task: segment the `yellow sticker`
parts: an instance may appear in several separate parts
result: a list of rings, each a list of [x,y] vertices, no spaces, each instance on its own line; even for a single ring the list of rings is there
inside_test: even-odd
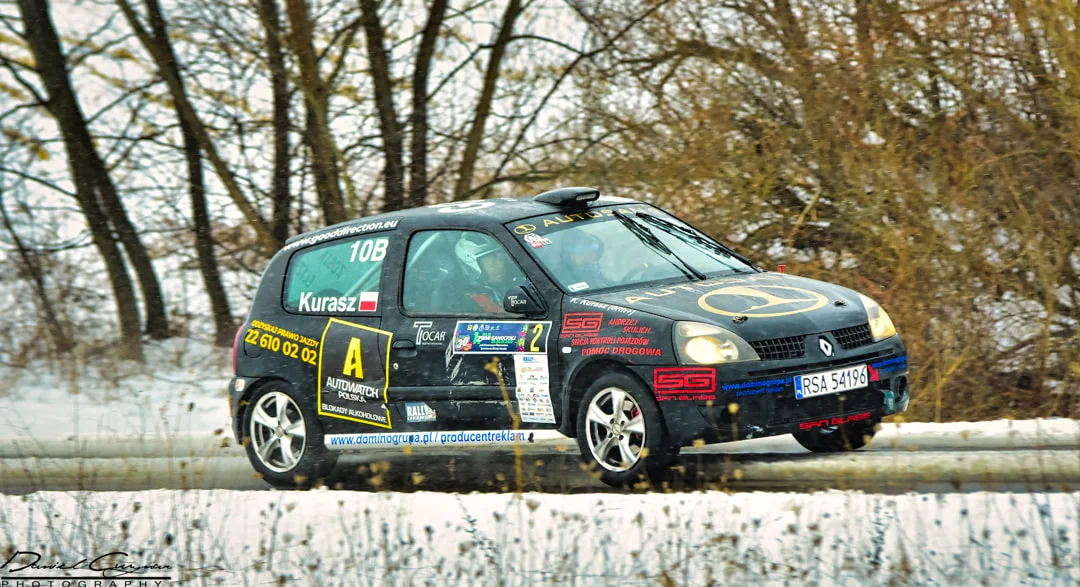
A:
[[[738,285],[720,288],[707,293],[699,298],[698,305],[708,312],[728,316],[744,316],[760,318],[788,316],[820,309],[828,304],[828,299],[822,294],[805,289],[778,285],[758,285],[754,286]],[[762,302],[756,303],[746,300],[748,298]]]

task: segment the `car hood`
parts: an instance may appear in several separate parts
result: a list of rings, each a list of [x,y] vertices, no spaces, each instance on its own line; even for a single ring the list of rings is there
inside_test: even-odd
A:
[[[721,326],[749,341],[822,332],[867,323],[867,315],[857,293],[847,288],[825,282],[778,273],[760,273],[710,279],[702,281],[629,289],[590,295],[576,294],[581,298],[624,307],[674,319],[702,322]]]

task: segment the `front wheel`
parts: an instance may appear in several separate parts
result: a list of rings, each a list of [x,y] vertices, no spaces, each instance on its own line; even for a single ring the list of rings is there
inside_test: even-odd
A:
[[[323,434],[312,410],[304,405],[290,388],[280,383],[273,383],[257,391],[248,403],[243,430],[247,436],[246,450],[251,463],[264,480],[276,487],[292,488],[309,486],[327,477],[333,469],[337,455],[327,450],[323,443]]]
[[[669,435],[658,405],[645,388],[632,376],[621,373],[609,373],[598,378],[584,393],[577,416],[577,439],[582,457],[586,464],[600,475],[600,480],[611,486],[624,487],[645,479],[654,483],[660,483],[677,452],[671,447]]]
[[[792,433],[797,442],[805,448],[815,453],[828,453],[859,450],[868,444],[876,433],[876,425],[881,420],[867,420],[834,426]]]

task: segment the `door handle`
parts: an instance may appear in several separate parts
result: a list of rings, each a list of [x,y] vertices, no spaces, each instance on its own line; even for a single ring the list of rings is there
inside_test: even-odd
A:
[[[392,345],[393,350],[415,350],[416,346],[414,342],[410,340],[397,340]]]

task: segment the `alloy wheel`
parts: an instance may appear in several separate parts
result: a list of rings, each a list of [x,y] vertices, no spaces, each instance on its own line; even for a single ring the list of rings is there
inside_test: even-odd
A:
[[[286,472],[296,467],[303,455],[306,444],[306,428],[304,418],[298,406],[291,397],[281,391],[272,391],[259,398],[251,413],[250,436],[255,453],[263,465],[272,471],[280,473]]]
[[[586,419],[588,445],[595,460],[603,467],[614,472],[624,472],[634,467],[640,459],[646,438],[645,422],[639,405],[630,393],[618,387],[608,387],[597,393],[589,403]]]

